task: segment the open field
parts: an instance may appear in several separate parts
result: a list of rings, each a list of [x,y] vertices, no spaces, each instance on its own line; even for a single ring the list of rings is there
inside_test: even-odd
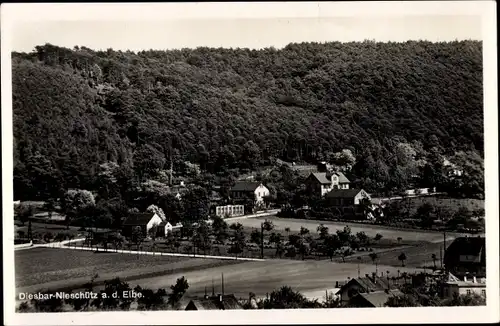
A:
[[[323,221],[281,218],[275,217],[268,217],[266,218],[252,218],[244,219],[237,221],[246,227],[260,228],[260,224],[266,219],[273,222],[276,230],[283,230],[288,226],[292,232],[297,232],[302,227],[308,228],[311,233],[316,233],[317,227],[321,224],[323,224],[329,228],[329,232],[333,233],[337,230],[342,230],[345,226],[349,226],[353,234],[360,232],[365,232],[368,236],[373,237],[379,232],[385,239],[391,239],[396,240],[400,237],[405,241],[414,241],[439,242],[443,240],[443,234],[439,232],[416,230],[403,230],[395,229],[378,225],[361,224],[346,222]],[[458,233],[447,233],[447,239],[451,240],[458,236]]]
[[[432,254],[436,254],[436,267],[440,268],[440,256],[443,252],[440,253],[440,249],[442,250],[443,246],[443,242],[438,243],[422,243],[417,245],[404,247],[391,250],[386,250],[377,253],[378,257],[377,262],[380,265],[390,265],[396,267],[402,267],[402,263],[398,260],[398,256],[402,253],[405,253],[407,259],[404,266],[409,267],[420,268],[433,266]],[[367,264],[374,264],[368,255],[362,255],[360,263]],[[358,263],[358,258],[356,257],[346,257],[345,262]],[[447,242],[447,247],[450,243],[452,242]]]
[[[270,260],[262,262],[246,262],[235,266],[229,265],[197,271],[182,273],[176,273],[165,276],[136,279],[129,284],[133,287],[137,285],[153,289],[168,288],[179,277],[185,276],[189,283],[189,288],[185,296],[202,296],[206,289],[210,294],[214,283],[215,293],[221,293],[221,277],[224,273],[224,293],[233,294],[241,298],[248,298],[249,292],[253,292],[258,296],[263,296],[282,286],[287,285],[302,292],[315,291],[323,291],[334,288],[336,281],[344,281],[349,277],[357,277],[358,264],[338,263],[326,261],[303,261],[281,260]],[[415,268],[398,268],[391,266],[379,266],[379,271],[390,270],[393,275],[397,275],[397,270],[409,272],[415,272]],[[375,267],[371,264],[361,264],[360,269],[360,275],[375,272]]]
[[[230,264],[236,264],[240,261],[159,256],[140,256],[132,254],[123,254],[73,250],[56,248],[35,248],[27,250],[15,251],[15,257],[16,287],[18,291],[36,291],[40,289],[57,289],[82,285],[90,280],[93,275],[99,274],[98,282],[117,277],[125,279],[133,279],[138,277],[163,275],[171,273],[201,269]]]

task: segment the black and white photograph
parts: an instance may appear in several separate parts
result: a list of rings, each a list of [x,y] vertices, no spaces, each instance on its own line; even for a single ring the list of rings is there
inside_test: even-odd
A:
[[[304,323],[417,321],[498,322],[498,124],[495,1],[400,2],[231,3],[57,4],[2,4],[2,161],[5,325],[110,324],[106,317],[112,312],[120,324]]]

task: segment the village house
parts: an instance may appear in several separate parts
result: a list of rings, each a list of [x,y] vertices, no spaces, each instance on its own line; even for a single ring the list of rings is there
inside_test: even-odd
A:
[[[384,290],[367,293],[359,293],[355,296],[351,297],[346,306],[356,308],[366,308],[385,307],[385,305],[391,297],[399,297],[404,295],[400,290],[395,289],[391,290]]]
[[[305,180],[305,184],[308,191],[322,197],[334,189],[349,189],[350,182],[345,175],[341,172],[320,172],[316,173],[311,173],[307,179]]]
[[[211,206],[215,206],[219,205],[223,202],[223,198],[219,192],[214,190],[211,190],[209,193],[209,202]]]
[[[485,238],[479,236],[477,237],[460,237],[455,239],[446,249],[443,260],[446,271],[450,272],[454,275],[462,278],[466,276],[486,277],[486,263]]]
[[[361,293],[367,294],[377,292],[388,290],[394,290],[398,289],[398,283],[390,279],[385,278],[367,274],[366,273],[365,277],[352,278],[345,284],[344,284],[336,294],[339,297],[342,304],[347,304],[351,298]]]
[[[154,226],[160,226],[163,221],[156,213],[152,212],[147,212],[143,213],[133,213],[128,216],[123,223],[122,230],[122,235],[129,237],[132,235],[134,228],[139,227],[144,235],[147,235],[150,229]],[[162,234],[165,235],[165,230]]]
[[[470,278],[465,277],[461,280],[452,274],[450,272],[446,281],[442,283],[442,296],[445,298],[453,298],[459,295],[467,295],[476,294],[481,296],[486,297],[486,279],[484,278],[478,279],[474,276]]]
[[[169,193],[173,195],[179,200],[181,200],[182,196],[189,191],[189,188],[186,186],[184,181],[179,181],[181,182],[177,185],[169,186],[168,189]]]
[[[444,158],[443,161],[443,166],[445,170],[446,170],[449,177],[461,177],[463,173],[463,170],[461,169],[455,164],[449,161],[448,159]]]
[[[366,219],[366,215],[367,209],[371,209],[371,205],[369,205],[371,199],[370,195],[361,189],[334,189],[327,193],[325,197],[329,206],[335,209],[342,218],[359,220]]]
[[[224,295],[221,294],[209,296],[205,295],[204,297],[191,299],[184,310],[232,310],[243,309],[242,305],[238,301],[236,297],[233,294],[229,295]]]
[[[230,197],[237,200],[240,199],[250,198],[255,200],[255,204],[259,205],[264,203],[264,197],[269,196],[270,192],[268,188],[263,185],[263,184],[258,182],[254,182],[238,181],[230,190]]]
[[[157,227],[158,227],[157,232],[158,236],[167,236],[168,233],[172,232],[174,227],[173,226],[170,222],[166,221],[162,221]]]

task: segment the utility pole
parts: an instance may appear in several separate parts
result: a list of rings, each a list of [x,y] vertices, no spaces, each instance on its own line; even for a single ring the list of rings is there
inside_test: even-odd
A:
[[[32,231],[32,224],[31,219],[28,219],[28,233],[27,231],[28,240],[31,241],[33,240]]]
[[[264,222],[262,222],[261,225],[261,259],[265,258],[264,257]]]
[[[446,252],[446,230],[444,230],[443,233],[443,239],[444,241],[442,254],[442,258],[441,265],[442,263],[442,268],[444,268],[444,259]]]
[[[441,269],[443,269],[443,258],[442,247],[440,247],[440,259]]]
[[[444,247],[444,251],[446,251],[446,232],[444,229],[443,233]]]
[[[221,279],[222,277],[221,283],[222,281],[222,286],[221,290],[222,292],[222,296],[224,296],[224,276],[222,272]]]

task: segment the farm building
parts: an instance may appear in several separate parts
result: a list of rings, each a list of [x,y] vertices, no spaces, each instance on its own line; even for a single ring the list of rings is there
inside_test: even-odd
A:
[[[163,221],[158,225],[158,229],[157,232],[158,236],[166,236],[168,233],[173,231],[173,227],[171,223],[167,221]]]
[[[234,295],[219,295],[205,296],[201,298],[197,298],[190,300],[185,309],[186,310],[232,310],[243,309],[243,308]]]
[[[261,183],[257,182],[250,182],[240,181],[235,183],[235,185],[230,189],[230,193],[231,197],[235,199],[254,198],[257,205],[258,204],[262,204],[264,201],[264,197],[269,196],[270,192],[268,188]]]
[[[395,289],[393,290],[383,290],[374,292],[366,293],[360,293],[352,297],[347,304],[348,307],[365,308],[384,307],[387,302],[391,297],[396,297],[404,295],[400,290]]]
[[[364,277],[354,278],[342,286],[336,294],[340,297],[340,299],[343,304],[347,304],[353,297],[360,293],[367,294],[374,292],[378,292],[388,290],[394,290],[398,288],[397,284],[387,279],[379,277],[374,275],[370,276],[368,274]]]
[[[486,264],[485,241],[485,237],[459,237],[454,240],[446,249],[443,260],[446,270],[459,277],[469,276],[486,277]]]
[[[149,231],[154,225],[159,226],[161,225],[163,221],[156,213],[150,212],[146,212],[144,213],[135,213],[131,214],[127,217],[123,223],[122,232],[123,236],[131,236],[134,228],[139,226],[144,235],[147,235]]]
[[[319,172],[317,173],[311,173],[305,182],[307,189],[312,193],[322,196],[324,196],[331,191],[335,189],[349,189],[350,182],[345,175],[341,172]]]
[[[326,197],[329,207],[337,208],[338,214],[347,219],[366,219],[366,211],[369,207],[368,203],[371,199],[369,195],[364,190],[360,189],[334,189],[327,193]]]

